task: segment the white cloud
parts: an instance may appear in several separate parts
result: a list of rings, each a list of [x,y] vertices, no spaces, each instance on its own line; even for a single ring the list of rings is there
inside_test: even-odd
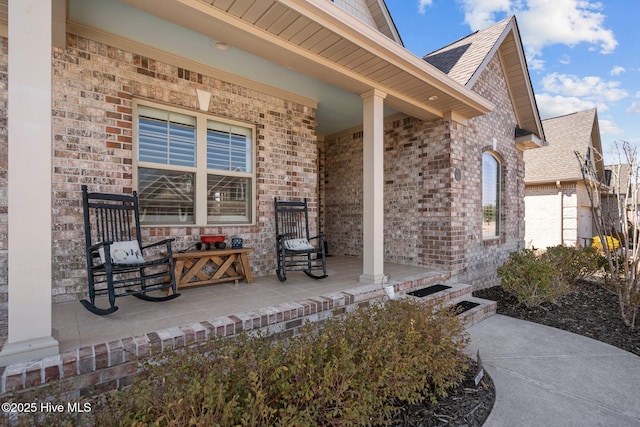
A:
[[[600,131],[601,135],[613,135],[622,134],[625,132],[617,126],[613,121],[607,119],[603,119],[599,118],[598,121]]]
[[[571,57],[567,55],[563,55],[558,61],[562,64],[565,65],[567,65],[571,63]]]
[[[614,66],[610,73],[612,76],[616,76],[620,74],[625,72],[626,70],[624,67],[620,66]]]
[[[465,15],[465,20],[474,31],[485,28],[498,21],[504,17],[513,14],[512,0],[461,0],[461,1]]]
[[[480,30],[507,16],[516,15],[529,62],[534,63],[536,68],[540,68],[542,64],[538,58],[541,54],[544,47],[557,44],[564,44],[570,46],[586,43],[604,54],[611,53],[618,44],[612,31],[604,27],[605,15],[600,12],[603,8],[602,3],[582,0],[459,0],[462,4],[465,15],[465,20],[473,30]]]
[[[578,97],[582,97],[587,100],[598,101],[615,102],[628,96],[627,92],[620,88],[620,82],[616,81],[604,81],[601,77],[595,76],[588,76],[581,78],[574,75],[554,73],[545,76],[542,80],[543,90],[565,96]]]
[[[432,0],[419,0],[418,5],[418,10],[420,14],[424,14],[427,6],[431,6],[432,2]]]
[[[636,101],[631,104],[631,105],[625,112],[625,113],[632,114],[640,114],[640,101]]]
[[[631,105],[626,111],[625,109],[625,113],[630,114],[640,114],[640,101],[633,101]],[[640,98],[640,92],[637,92],[635,95],[636,98]]]
[[[575,97],[571,97],[542,93],[544,94],[535,95],[541,118],[543,119],[560,116],[597,107],[599,111],[607,109],[606,105],[599,105],[594,102]]]
[[[526,58],[528,67],[530,70],[540,70],[544,69],[544,60],[541,59],[537,57],[528,57]]]

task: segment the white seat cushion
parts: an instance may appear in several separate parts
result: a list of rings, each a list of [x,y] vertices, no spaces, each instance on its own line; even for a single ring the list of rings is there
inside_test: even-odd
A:
[[[300,238],[298,239],[290,239],[284,241],[284,246],[286,250],[301,251],[310,250],[314,249],[307,239]]]
[[[127,241],[113,242],[110,246],[111,264],[136,264],[145,263],[137,240]],[[105,263],[105,254],[104,247],[100,247],[99,250],[100,257],[103,264]]]

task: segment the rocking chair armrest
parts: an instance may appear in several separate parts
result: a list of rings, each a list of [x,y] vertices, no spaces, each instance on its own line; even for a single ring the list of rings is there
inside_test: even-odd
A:
[[[104,247],[113,243],[112,241],[104,241],[92,245],[89,249],[90,252],[94,252],[98,250],[102,247]]]
[[[307,240],[313,240],[317,239],[322,242],[323,241],[325,236],[321,234],[321,235],[311,237]]]
[[[153,247],[164,245],[170,245],[171,243],[172,242],[176,240],[175,238],[169,238],[165,239],[145,245],[141,247],[142,250]]]

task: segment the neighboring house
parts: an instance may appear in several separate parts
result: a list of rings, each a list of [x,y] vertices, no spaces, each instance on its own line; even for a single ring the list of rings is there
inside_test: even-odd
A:
[[[495,284],[495,268],[524,245],[524,149],[539,147],[544,139],[515,18],[510,18],[420,59],[404,48],[383,0],[212,0],[55,0],[30,3],[11,1],[0,47],[4,81],[0,94],[7,112],[0,135],[0,235],[4,236],[0,248],[0,362],[54,354],[59,349],[51,331],[51,304],[77,300],[86,294],[81,184],[102,192],[141,192],[145,240],[175,236],[177,249],[188,247],[200,234],[238,235],[254,248],[251,265],[255,275],[273,274],[275,267],[273,198],[309,199],[314,231],[324,231],[332,253],[363,257],[362,283],[383,283],[383,260],[442,269],[453,279],[479,287]]]
[[[527,247],[543,248],[563,244],[568,246],[589,245],[594,234],[591,204],[583,181],[581,165],[575,153],[579,153],[588,161],[593,162],[599,180],[604,183],[605,175],[599,126],[596,108],[541,121],[549,145],[541,149],[525,152],[525,181],[526,185],[525,202],[525,216],[526,228],[525,239]]]
[[[631,227],[640,223],[640,195],[638,185],[640,181],[640,175],[636,159],[632,159],[632,164],[628,163],[608,165],[605,166],[605,181],[609,191],[602,195],[602,199],[603,207],[602,211],[604,218],[611,227],[619,230],[621,223],[623,224],[625,220],[620,221],[622,213],[626,214],[626,221],[628,225],[629,236],[632,236]]]

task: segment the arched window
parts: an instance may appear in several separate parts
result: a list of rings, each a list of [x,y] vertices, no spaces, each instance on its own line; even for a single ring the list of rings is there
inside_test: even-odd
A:
[[[500,161],[492,154],[488,152],[482,154],[482,232],[484,240],[499,237],[501,210],[501,202],[500,198],[501,188],[501,174]]]

